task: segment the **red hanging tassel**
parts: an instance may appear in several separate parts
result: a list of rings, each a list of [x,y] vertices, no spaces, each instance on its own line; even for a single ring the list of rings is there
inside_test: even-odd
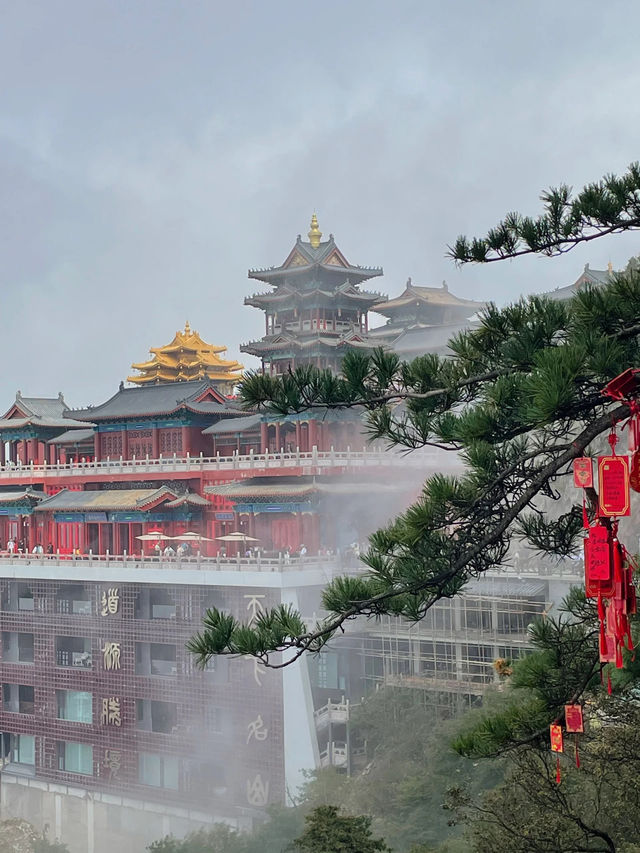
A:
[[[559,756],[557,756],[556,773],[556,783],[559,784],[561,783],[561,778],[560,761]]]
[[[612,687],[610,675],[610,673],[608,670],[607,675],[607,692],[610,696],[612,693]]]
[[[583,529],[589,529],[589,521],[586,504],[586,497],[583,490]]]
[[[581,764],[580,763],[579,751],[578,746],[578,736],[576,733],[575,738],[575,757],[576,769],[580,769]]]

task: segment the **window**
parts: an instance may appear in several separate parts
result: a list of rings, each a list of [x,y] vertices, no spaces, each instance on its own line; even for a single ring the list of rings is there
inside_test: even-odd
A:
[[[223,715],[221,707],[211,706],[207,706],[205,709],[205,726],[208,731],[219,733],[223,732]]]
[[[65,690],[60,691],[56,691],[57,709],[57,715],[58,719],[69,721],[91,724],[93,716],[92,699],[92,694],[88,692]]]
[[[136,699],[136,706],[137,728],[142,730],[163,733],[172,733],[175,729],[177,725],[177,705],[174,703],[159,701],[142,699]]]
[[[91,615],[92,610],[90,594],[83,585],[65,584],[58,592],[56,598],[56,608],[58,613],[62,614]]]
[[[56,639],[56,662],[57,666],[74,667],[88,669],[92,668],[91,640],[87,638],[79,637],[74,637],[58,636]]]
[[[8,585],[8,590],[5,600],[4,609],[12,611],[34,611],[34,599],[32,591],[28,584],[16,581],[10,581]]]
[[[63,771],[93,776],[93,749],[92,745],[73,742],[58,742],[57,746],[58,754],[58,769]]]
[[[135,616],[139,619],[176,619],[176,604],[174,595],[165,589],[142,588],[139,593],[136,602]]]
[[[2,685],[3,706],[3,710],[11,713],[34,714],[34,687],[29,685],[23,685],[6,683]]]
[[[178,758],[146,753],[139,753],[139,765],[138,770],[139,782],[146,785],[174,790],[178,789]]]
[[[32,735],[23,735],[13,735],[13,762],[25,765],[35,765],[35,737]]]
[[[136,674],[141,675],[150,675],[169,676],[176,675],[177,671],[176,656],[176,646],[171,644],[153,643],[136,643]]]
[[[317,687],[325,689],[338,689],[338,659],[336,654],[331,652],[322,652],[317,659]]]
[[[34,635],[29,633],[7,632],[2,632],[3,661],[13,663],[26,663],[33,664],[34,660]]]

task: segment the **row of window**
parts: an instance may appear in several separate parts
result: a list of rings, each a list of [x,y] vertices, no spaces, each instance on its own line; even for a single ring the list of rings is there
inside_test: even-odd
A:
[[[136,729],[158,733],[175,733],[177,726],[177,704],[158,700],[136,699]],[[58,719],[76,723],[92,724],[94,713],[93,696],[91,692],[70,690],[56,690],[56,714]],[[31,715],[35,714],[34,687],[29,685],[2,683],[2,698],[3,710],[7,712]],[[108,700],[101,700],[98,710],[100,721],[105,724],[118,726],[122,724],[120,703],[110,705]],[[221,732],[222,720],[221,708],[208,707],[206,716],[207,730],[214,732]]]
[[[63,615],[93,615],[95,611],[103,615],[114,615],[120,609],[120,592],[118,588],[113,588],[108,591],[103,590],[94,607],[95,592],[82,584],[67,584],[57,592],[55,603],[56,612]],[[134,614],[136,619],[152,620],[157,619],[177,619],[177,605],[174,595],[165,589],[142,588],[137,595]],[[28,583],[16,581],[10,582],[2,600],[2,609],[11,612],[35,612],[35,601],[33,592]],[[204,602],[202,613],[209,607],[219,604],[217,600]]]
[[[177,648],[175,644],[145,643],[136,642],[135,647],[135,673],[139,675],[170,676],[177,674]],[[55,636],[56,666],[84,669],[91,669],[93,665],[92,641],[87,637]],[[23,632],[4,632],[2,634],[2,660],[7,663],[34,664],[34,634]],[[117,666],[113,664],[107,668],[120,668],[120,644],[112,644],[117,646]]]
[[[138,781],[142,784],[154,787],[177,790],[179,786],[179,758],[147,753],[138,753]],[[92,745],[78,742],[60,741],[56,743],[57,770],[89,776],[94,776],[94,758]],[[5,734],[3,738],[4,750],[4,761],[8,764],[13,764],[32,769],[35,765],[35,736],[23,734]]]

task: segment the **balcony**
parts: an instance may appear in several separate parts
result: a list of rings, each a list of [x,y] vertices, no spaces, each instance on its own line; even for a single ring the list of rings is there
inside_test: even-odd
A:
[[[316,729],[320,730],[330,725],[345,724],[349,721],[350,711],[349,700],[344,701],[344,696],[341,702],[336,703],[329,700],[326,705],[314,711],[314,717]]]
[[[346,767],[348,762],[348,754],[346,742],[329,742],[324,750],[320,754],[320,766],[324,768],[331,766],[338,768]]]

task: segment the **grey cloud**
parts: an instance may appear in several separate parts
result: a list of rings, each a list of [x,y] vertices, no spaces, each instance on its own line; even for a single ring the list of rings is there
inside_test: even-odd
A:
[[[261,313],[242,305],[244,295],[260,288],[246,278],[247,267],[279,263],[316,209],[324,232],[333,232],[349,260],[385,266],[385,278],[375,286],[396,293],[409,275],[422,284],[438,284],[444,277],[459,294],[503,301],[573,281],[584,264],[621,266],[640,246],[634,234],[600,242],[556,260],[536,259],[458,270],[443,256],[458,233],[480,233],[510,209],[536,212],[540,189],[563,180],[576,185],[620,169],[639,156],[636,102],[640,72],[633,59],[640,12],[623,2],[601,3],[411,2],[240,3],[82,0],[35,0],[27,4],[4,3],[0,40],[0,75],[9,82],[0,95],[0,246],[4,368],[0,388],[7,405],[18,387],[27,393],[65,393],[75,404],[97,403],[111,392],[150,345],[164,343],[187,318],[208,339],[228,345],[234,358],[240,343],[262,334]]]

